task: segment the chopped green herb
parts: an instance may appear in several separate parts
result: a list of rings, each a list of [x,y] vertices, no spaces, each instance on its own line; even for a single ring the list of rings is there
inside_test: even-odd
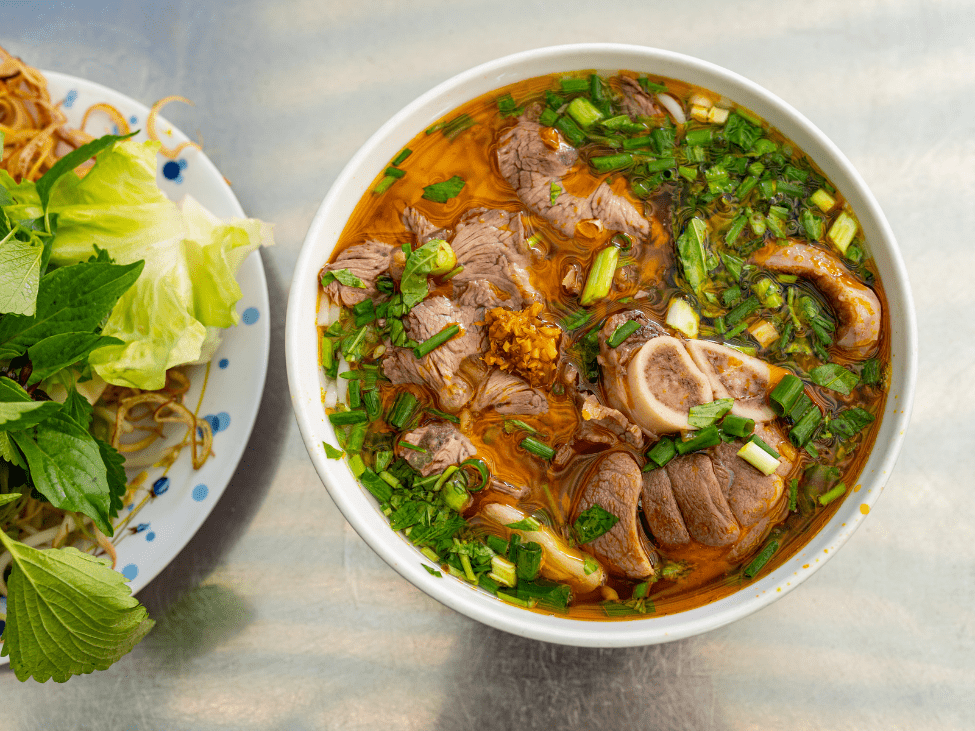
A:
[[[576,537],[579,543],[586,544],[598,538],[612,529],[619,520],[617,516],[595,503],[580,514],[573,525]]]
[[[438,203],[445,203],[449,200],[458,196],[465,186],[465,181],[456,175],[448,180],[423,187],[423,198]]]

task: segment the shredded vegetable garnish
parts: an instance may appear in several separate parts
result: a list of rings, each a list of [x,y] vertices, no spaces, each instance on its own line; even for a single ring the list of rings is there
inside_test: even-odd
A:
[[[59,157],[90,139],[85,133],[65,127],[66,118],[60,108],[60,102],[56,103],[50,99],[46,81],[40,73],[0,48],[0,131],[3,137],[3,149],[0,167],[5,170],[17,181],[37,179],[53,165]]]
[[[199,145],[195,143],[187,141],[180,144],[173,148],[167,147],[163,142],[159,136],[156,129],[156,120],[161,109],[169,103],[173,101],[179,101],[190,105],[194,105],[192,101],[181,96],[168,96],[158,101],[153,105],[147,118],[146,129],[148,136],[153,140],[159,141],[161,145],[159,153],[171,159],[175,159],[184,148],[191,147],[197,149],[201,149]]]

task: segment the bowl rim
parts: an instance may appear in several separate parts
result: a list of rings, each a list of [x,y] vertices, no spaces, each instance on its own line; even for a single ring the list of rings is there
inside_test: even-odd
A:
[[[295,267],[286,319],[286,363],[292,402],[303,440],[318,474],[338,508],[363,540],[401,576],[442,604],[490,626],[528,638],[569,645],[595,647],[638,646],[681,639],[715,629],[760,610],[804,582],[846,542],[876,502],[894,466],[905,435],[913,403],[917,366],[916,318],[906,269],[892,231],[868,186],[844,154],[808,119],[778,96],[733,71],[695,57],[651,47],[608,43],[587,43],[545,47],[504,56],[451,77],[408,104],[377,130],[349,161],[329,189],[310,226]],[[509,605],[461,581],[433,576],[425,567],[430,562],[399,533],[394,533],[372,497],[356,482],[345,463],[326,459],[321,440],[335,436],[323,410],[316,327],[317,273],[329,256],[352,210],[383,166],[417,133],[465,101],[528,77],[588,69],[614,72],[625,69],[683,80],[724,95],[761,116],[807,153],[844,194],[856,213],[880,269],[891,312],[891,385],[880,430],[858,484],[826,525],[778,568],[747,587],[717,601],[683,612],[624,621],[589,621],[533,612]]]

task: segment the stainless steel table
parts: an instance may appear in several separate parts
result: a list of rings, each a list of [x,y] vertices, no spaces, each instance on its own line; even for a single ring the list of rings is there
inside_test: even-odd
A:
[[[87,77],[148,103],[172,93],[192,98],[196,108],[166,108],[171,120],[201,140],[250,215],[275,222],[278,248],[264,252],[273,319],[271,366],[257,428],[227,493],[187,548],[139,596],[159,625],[139,647],[108,671],[58,684],[18,683],[8,668],[0,668],[0,730],[51,729],[532,729],[536,728],[787,729],[969,729],[975,727],[975,513],[970,506],[975,468],[975,283],[975,205],[974,9],[967,1],[685,2],[562,2],[308,0],[119,2],[0,2],[0,44],[39,67]],[[755,80],[796,106],[838,144],[871,185],[899,239],[916,297],[920,330],[920,381],[910,434],[881,501],[846,547],[805,585],[752,617],[695,639],[654,647],[603,651],[552,646],[507,635],[448,611],[399,578],[350,529],[329,499],[306,455],[290,408],[283,357],[284,312],[292,270],[307,227],[330,184],[361,143],[401,106],[444,79],[482,61],[531,47],[581,41],[613,41],[659,46],[712,60]]]

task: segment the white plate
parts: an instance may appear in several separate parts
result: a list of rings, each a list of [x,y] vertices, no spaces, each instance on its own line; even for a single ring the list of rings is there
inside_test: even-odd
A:
[[[224,331],[222,342],[211,363],[208,379],[203,365],[191,372],[193,386],[184,403],[192,410],[197,405],[204,379],[207,385],[197,414],[209,420],[214,429],[213,454],[199,471],[192,470],[190,448],[185,449],[155,491],[160,493],[144,506],[125,528],[125,535],[117,546],[118,560],[115,568],[128,578],[133,594],[148,584],[181,550],[200,527],[225,490],[241,458],[255,422],[267,373],[270,338],[268,288],[258,250],[247,258],[236,276],[244,295],[235,308],[241,320],[237,326]],[[189,194],[222,219],[246,216],[226,181],[206,155],[194,148],[185,148],[174,161],[158,156],[157,183],[168,197],[177,202]],[[60,101],[71,125],[79,126],[86,109],[95,104],[108,103],[124,114],[132,130],[143,129],[150,109],[126,96],[98,84],[59,73],[44,72],[52,99]],[[156,132],[170,149],[189,138],[161,117],[157,117]],[[94,136],[118,132],[106,115],[93,113],[85,130]],[[149,485],[160,481],[162,469],[149,469]],[[143,130],[134,139],[149,139]]]

